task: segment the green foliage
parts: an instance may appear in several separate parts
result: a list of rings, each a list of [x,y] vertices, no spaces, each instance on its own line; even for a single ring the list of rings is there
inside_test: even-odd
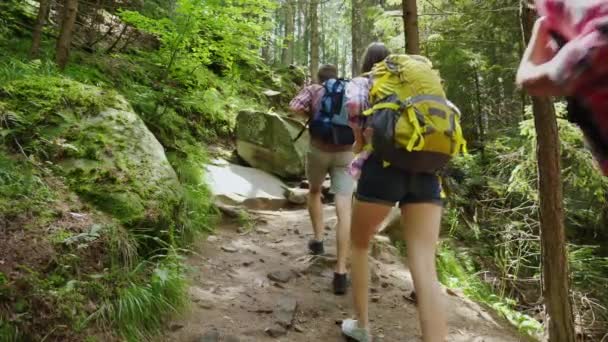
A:
[[[169,17],[160,19],[153,19],[133,11],[124,11],[120,14],[123,20],[146,32],[153,34],[159,39],[162,45],[160,53],[162,64],[166,74],[172,71],[178,60],[183,59],[181,65],[192,71],[202,65],[217,65],[228,70],[232,69],[236,62],[245,62],[252,63],[256,62],[254,51],[260,47],[260,38],[268,28],[265,24],[270,13],[273,3],[267,0],[258,0],[245,3],[233,1],[178,0],[174,10]]]
[[[2,148],[0,148],[0,217],[3,220],[9,220],[19,215],[41,215],[44,211],[45,206],[52,202],[54,198],[54,194],[37,172],[28,163],[10,158]]]
[[[212,196],[204,180],[204,168],[203,166],[206,161],[206,157],[203,153],[203,148],[199,146],[193,146],[186,149],[184,153],[171,153],[168,157],[175,170],[182,184],[183,190],[183,194],[180,209],[178,232],[182,243],[190,242],[198,233],[211,231],[214,223],[216,222],[217,214],[212,202]]]
[[[456,250],[448,244],[444,242],[438,252],[437,267],[439,278],[442,283],[449,288],[453,288],[461,289],[466,296],[480,303],[484,303],[492,308],[516,327],[524,334],[537,337],[542,333],[543,329],[542,324],[531,317],[517,311],[516,301],[495,294],[491,286],[481,281],[476,271],[473,260],[466,250],[462,249]]]
[[[451,192],[448,220],[451,234],[468,245],[475,260],[498,280],[491,286],[502,296],[507,295],[518,300],[521,308],[532,310],[535,305],[529,299],[539,295],[540,282],[539,205],[537,182],[536,138],[532,119],[521,121],[519,129],[505,134],[486,145],[485,153],[458,158],[453,165],[464,172],[464,177],[458,185],[449,183]],[[581,325],[590,332],[603,329],[600,317],[608,317],[608,313],[605,309],[607,294],[605,285],[608,274],[606,263],[607,251],[598,245],[608,237],[606,226],[606,193],[608,189],[608,182],[596,168],[589,151],[585,149],[580,131],[573,125],[560,117],[559,121],[566,233],[571,244],[569,257],[574,283],[574,299],[581,313]],[[559,117],[563,116],[564,106],[560,104],[555,106]]]
[[[148,340],[152,333],[158,332],[163,325],[167,313],[174,313],[185,305],[186,292],[187,288],[180,260],[177,255],[171,254],[162,259],[159,263],[155,264],[144,262],[140,264],[128,275],[124,286],[116,290],[115,295],[106,302],[93,316],[100,324],[108,324],[116,328],[119,334],[128,341],[137,341]]]
[[[20,341],[20,334],[18,328],[4,321],[0,318],[0,342],[16,342]]]

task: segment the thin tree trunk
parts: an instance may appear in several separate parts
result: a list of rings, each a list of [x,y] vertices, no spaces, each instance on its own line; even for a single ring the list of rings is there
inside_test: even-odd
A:
[[[302,5],[304,20],[303,44],[303,49],[304,65],[309,66],[310,38],[310,9],[304,1],[301,1]]]
[[[319,28],[320,26],[319,32],[320,44],[319,42],[320,50],[320,60],[326,61],[327,59],[327,49],[326,44],[325,25],[324,6],[324,2],[320,2],[320,11],[317,12],[321,15],[317,15],[319,19]]]
[[[35,26],[33,32],[32,44],[30,52],[30,58],[34,59],[39,56],[40,46],[42,38],[42,33],[43,29],[46,24],[50,10],[50,0],[40,0],[39,8]]]
[[[543,282],[542,287],[546,310],[546,322],[549,341],[554,342],[575,342],[574,322],[571,299],[569,292],[569,281],[568,264],[565,235],[562,187],[560,168],[560,153],[557,123],[553,103],[549,97],[532,97],[533,112],[537,137],[537,152],[540,204],[540,218]],[[534,13],[522,1],[521,12],[521,21],[524,40],[529,42],[535,18]]]
[[[74,28],[78,10],[78,0],[64,0],[64,13],[56,48],[56,63],[62,71],[68,63]]]
[[[352,51],[352,76],[354,77],[360,73],[361,60],[360,62],[362,47],[361,30],[362,16],[362,12],[363,0],[352,0],[351,23],[352,23],[351,30],[351,37],[352,41],[351,45]]]
[[[310,10],[309,17],[310,15],[311,33],[311,40],[310,53],[311,57],[310,68],[311,77],[314,81],[318,82],[317,76],[317,72],[319,67],[319,49],[320,41],[319,43],[318,16],[318,10],[319,0],[310,0]]]
[[[284,6],[285,20],[285,30],[284,35],[282,55],[281,60],[282,64],[287,65],[292,64],[294,60],[294,38],[295,16],[295,5],[293,0],[286,1]]]
[[[475,68],[474,71],[475,82],[476,96],[477,111],[478,129],[478,138],[481,148],[482,155],[485,148],[485,127],[482,107],[481,98],[481,94],[479,80],[479,74],[477,68]]]
[[[403,11],[403,15],[405,38],[405,45],[407,54],[420,54],[419,34],[418,21],[417,4],[416,0],[402,0]]]

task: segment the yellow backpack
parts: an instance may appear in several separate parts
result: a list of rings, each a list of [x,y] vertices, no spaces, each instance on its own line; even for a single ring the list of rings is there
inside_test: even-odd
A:
[[[363,114],[369,116],[366,126],[373,128],[372,145],[374,152],[391,165],[412,172],[434,173],[446,165],[452,156],[460,152],[466,153],[466,144],[460,124],[460,111],[446,97],[439,74],[432,66],[431,62],[423,56],[411,55],[391,55],[381,62],[376,64],[369,75],[373,81],[369,96],[371,108]]]

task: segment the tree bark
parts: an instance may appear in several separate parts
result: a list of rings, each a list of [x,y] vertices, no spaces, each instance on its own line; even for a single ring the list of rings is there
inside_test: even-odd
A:
[[[351,33],[352,63],[351,65],[352,69],[352,76],[355,77],[360,73],[361,61],[360,62],[363,47],[362,46],[361,28],[362,24],[362,12],[363,0],[352,0],[351,23]]]
[[[30,58],[34,59],[39,56],[40,46],[42,38],[42,33],[43,29],[46,24],[50,10],[50,0],[40,0],[40,3],[37,17],[35,26],[33,32],[32,45],[30,51]]]
[[[295,5],[294,0],[287,0],[284,5],[285,21],[285,28],[281,61],[283,65],[288,65],[294,63],[294,45],[295,11]]]
[[[68,63],[74,28],[78,11],[78,0],[64,0],[64,13],[59,36],[56,47],[56,63],[62,71]]]
[[[405,48],[407,54],[420,54],[419,34],[417,4],[416,0],[402,0],[403,12],[404,29],[405,37]]]
[[[310,68],[311,78],[316,82],[318,82],[317,76],[317,72],[319,67],[319,47],[320,43],[319,39],[318,20],[318,10],[319,0],[310,0],[310,8],[309,12],[311,31],[310,56],[311,54],[310,63]]]
[[[302,5],[304,23],[303,38],[303,49],[304,65],[309,66],[310,58],[309,60],[310,48],[310,9],[304,1],[301,1]]]
[[[485,148],[485,122],[484,118],[481,98],[481,94],[478,69],[475,67],[474,71],[476,96],[477,114],[477,121],[478,139],[480,147],[481,152],[483,155]]]
[[[543,282],[542,286],[545,305],[547,331],[549,342],[575,342],[574,322],[571,299],[569,292],[569,276],[565,234],[562,187],[560,168],[560,152],[558,136],[558,128],[553,103],[549,97],[532,97],[533,112],[537,139],[537,154],[540,203],[540,221]],[[521,12],[521,21],[524,40],[529,41],[535,19],[534,13],[522,1]]]

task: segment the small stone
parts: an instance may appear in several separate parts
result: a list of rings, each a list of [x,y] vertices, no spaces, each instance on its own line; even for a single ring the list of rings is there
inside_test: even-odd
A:
[[[294,331],[301,333],[305,332],[304,331],[304,330],[301,326],[297,325],[294,325],[293,330],[294,328]]]
[[[370,287],[370,292],[373,293],[378,293],[378,289],[374,287],[372,287],[371,289]]]
[[[222,246],[221,249],[226,252],[231,253],[236,253],[238,251],[235,247],[231,246]]]
[[[253,263],[253,261],[246,261],[241,264],[245,267],[248,267],[252,265]]]
[[[294,276],[293,272],[281,270],[280,271],[276,271],[272,272],[267,275],[270,280],[275,281],[281,283],[286,283],[290,281],[293,277]]]
[[[376,303],[380,301],[380,296],[372,296],[371,299],[372,302]]]
[[[211,243],[217,242],[219,239],[218,237],[214,235],[210,235],[209,237],[208,235],[207,241]]]
[[[278,244],[284,241],[282,240],[284,239],[278,239],[276,240],[272,243]]]
[[[220,334],[218,330],[214,328],[210,331],[209,331],[199,338],[197,342],[219,342],[220,340]]]
[[[184,326],[184,325],[176,323],[174,323],[170,325],[169,329],[173,332],[174,332],[183,328]]]
[[[386,289],[387,288],[391,285],[390,284],[386,282],[382,282],[381,285],[381,287]]]
[[[206,310],[210,310],[214,308],[214,305],[212,303],[204,301],[200,301],[198,304],[199,307]]]
[[[300,235],[301,234],[299,230],[300,229],[295,228],[297,229],[294,229],[294,233],[298,235]]]
[[[258,260],[262,263],[265,263],[265,260],[261,258]]]
[[[290,255],[289,252],[284,251],[280,254],[284,256],[289,256]]]
[[[277,306],[275,312],[276,323],[283,327],[287,329],[291,327],[293,323],[295,317],[297,306],[297,302],[295,298],[289,297],[280,297],[277,301]]]
[[[285,335],[286,335],[287,331],[286,329],[278,325],[273,327],[265,329],[265,333],[269,336],[275,338],[281,337]]]
[[[240,342],[240,339],[237,337],[233,335],[228,335],[224,337],[224,342]]]
[[[256,232],[260,234],[269,234],[270,232],[270,230],[262,228],[258,228],[257,230],[256,228]]]
[[[330,231],[333,229],[328,225],[327,225],[324,227],[326,231]]]

